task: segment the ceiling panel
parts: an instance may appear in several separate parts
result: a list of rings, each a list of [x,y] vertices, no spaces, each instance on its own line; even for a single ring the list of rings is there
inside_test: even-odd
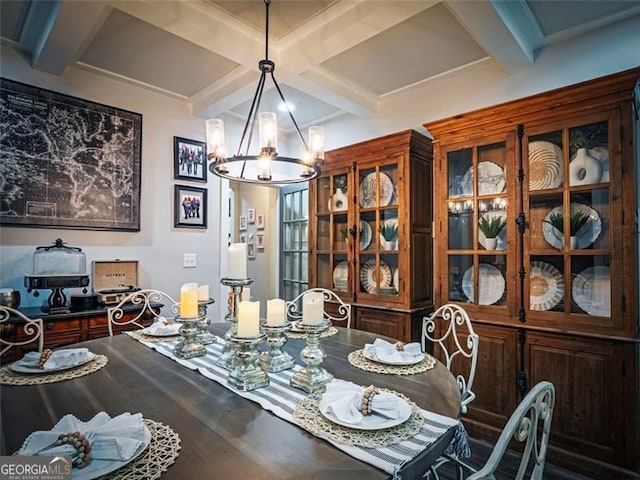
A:
[[[0,35],[3,37],[17,42],[19,40],[22,29],[22,27],[31,4],[31,0],[2,0],[0,3]]]

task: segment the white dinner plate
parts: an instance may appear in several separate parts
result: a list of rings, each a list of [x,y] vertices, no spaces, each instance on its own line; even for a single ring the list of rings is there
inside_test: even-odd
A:
[[[497,238],[496,250],[505,250],[506,246],[507,227],[506,223]],[[484,213],[480,218],[485,218],[489,220],[495,217],[500,217],[506,220],[506,212],[503,210],[491,210]],[[482,230],[478,229],[478,240],[481,245],[486,249],[486,237]]]
[[[376,207],[376,199],[377,181],[376,172],[372,172],[363,179],[360,184],[360,204],[362,208],[369,208]],[[385,206],[389,205],[394,194],[394,186],[390,177],[383,172],[379,172],[380,192],[380,206]]]
[[[491,264],[481,263],[479,266],[479,299],[478,303],[481,305],[491,305],[497,302],[503,296],[505,289],[505,279],[500,270]],[[470,301],[474,302],[474,291],[473,266],[465,271],[462,282],[462,288],[464,293]]]
[[[393,285],[399,293],[399,270],[400,269],[396,268],[393,277]]]
[[[611,311],[611,302],[610,269],[608,266],[593,266],[587,268],[578,274],[572,281],[572,297],[576,304],[583,310],[590,315],[606,317],[610,317]]]
[[[411,407],[405,399],[398,397],[398,405],[399,409],[398,418],[394,419],[387,418],[377,414],[373,413],[369,415],[364,415],[362,421],[358,424],[347,423],[337,419],[333,413],[328,410],[328,405],[323,396],[320,401],[319,406],[320,411],[323,416],[332,422],[345,427],[360,430],[378,430],[395,427],[403,423],[409,419],[411,415]]]
[[[334,287],[338,290],[346,290],[348,279],[348,263],[345,261],[343,261],[338,263],[334,269],[333,273],[333,277]]]
[[[141,333],[153,337],[169,337],[179,335],[181,334],[178,331],[162,333],[162,332],[158,333],[154,333],[149,329],[152,327],[147,327],[143,329],[142,328]]]
[[[95,359],[96,355],[90,352],[89,356],[85,359],[76,363],[71,365],[67,365],[63,367],[42,369],[38,368],[38,366],[28,366],[19,364],[21,360],[14,362],[10,367],[11,370],[20,373],[37,374],[50,373],[72,369],[85,364]]]
[[[360,220],[360,240],[359,244],[360,246],[360,250],[366,250],[371,243],[372,239],[372,230],[371,226],[368,221]]]
[[[563,277],[560,271],[554,266],[546,262],[538,261],[531,262],[530,285],[530,309],[538,311],[546,311],[555,307],[564,298],[564,286]]]
[[[495,194],[503,192],[505,188],[505,176],[503,168],[493,162],[488,161],[478,162],[477,168],[478,172],[478,195],[482,195]],[[462,196],[469,196],[473,195],[473,167],[470,167],[462,178],[461,183],[460,191],[462,191]]]
[[[529,143],[529,191],[545,189],[557,188],[563,184],[562,151],[556,144],[546,141],[534,141]]]
[[[368,293],[372,294],[376,294],[376,288],[378,284],[381,287],[391,287],[392,276],[390,267],[384,262],[380,260],[380,266],[377,270],[375,259],[370,259],[361,267],[360,278],[363,286]]]
[[[363,356],[369,360],[379,363],[390,365],[400,366],[413,365],[422,362],[425,358],[423,353],[417,355],[410,359],[405,360],[391,361],[386,361],[375,358],[363,350]]]
[[[601,221],[597,212],[587,205],[579,202],[572,202],[570,208],[571,215],[579,210],[590,217],[590,218],[577,233],[577,249],[583,249],[589,247],[598,237],[601,232]],[[549,244],[558,249],[562,249],[563,245],[563,234],[548,222],[553,214],[562,214],[563,210],[562,206],[557,206],[548,212],[543,222],[543,234],[545,239]]]

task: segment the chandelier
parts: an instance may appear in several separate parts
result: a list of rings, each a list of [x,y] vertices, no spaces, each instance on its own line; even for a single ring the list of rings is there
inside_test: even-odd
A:
[[[208,158],[211,162],[209,169],[211,173],[230,180],[260,184],[290,184],[315,179],[320,173],[324,155],[324,127],[314,126],[309,128],[308,143],[306,142],[274,76],[275,63],[268,58],[269,22],[269,7],[272,0],[264,0],[266,13],[265,59],[259,61],[260,78],[255,92],[236,155],[227,157],[224,129],[224,122],[220,119],[209,119],[206,123]],[[278,154],[277,145],[277,119],[275,113],[267,112],[258,113],[267,76],[271,78],[279,96],[294,126],[302,146],[303,153],[300,158],[286,157]],[[259,154],[249,154],[257,118],[258,122],[259,144]]]

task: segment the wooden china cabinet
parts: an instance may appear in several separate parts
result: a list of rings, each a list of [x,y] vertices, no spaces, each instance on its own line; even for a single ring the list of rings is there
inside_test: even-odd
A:
[[[530,387],[542,380],[552,381],[557,393],[548,460],[595,478],[638,478],[638,387],[638,241],[636,213],[636,173],[633,92],[640,68],[424,125],[434,136],[436,303],[460,302],[468,312],[481,341],[474,389],[478,395],[464,421],[472,436],[494,440],[518,402]]]
[[[326,152],[322,175],[310,184],[310,286],[331,289],[344,301],[352,304],[352,326],[405,341],[418,340],[423,316],[432,308],[433,287],[432,252],[432,206],[431,202],[432,174],[432,151],[430,139],[415,131],[406,131]]]

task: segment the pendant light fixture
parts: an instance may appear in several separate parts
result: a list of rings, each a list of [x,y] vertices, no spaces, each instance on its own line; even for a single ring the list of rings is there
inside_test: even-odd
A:
[[[317,126],[309,128],[308,144],[304,138],[292,113],[290,107],[286,109],[294,126],[302,146],[303,155],[299,158],[286,157],[278,154],[277,121],[275,113],[269,112],[258,113],[267,76],[271,78],[283,105],[288,105],[274,75],[275,63],[268,58],[269,24],[269,7],[272,0],[264,0],[266,16],[265,51],[265,59],[259,61],[260,77],[236,154],[227,158],[225,142],[224,125],[222,119],[211,119],[206,122],[207,146],[210,172],[221,177],[242,182],[261,184],[290,184],[314,179],[320,174],[324,155],[324,128]],[[259,141],[259,153],[250,154],[251,141],[255,128],[257,118]]]

